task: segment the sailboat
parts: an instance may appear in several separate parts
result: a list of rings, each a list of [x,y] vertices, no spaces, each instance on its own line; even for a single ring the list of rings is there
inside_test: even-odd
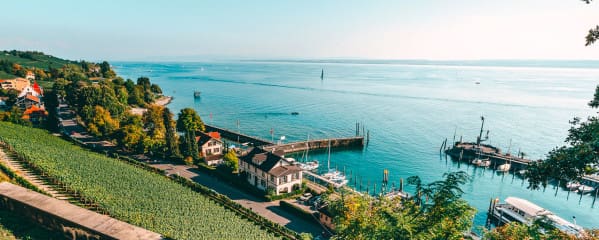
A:
[[[497,167],[497,171],[502,172],[508,172],[510,170],[511,166],[511,156],[510,152],[512,143],[512,139],[510,139],[510,143],[508,149],[508,154],[507,152],[506,156],[509,155],[509,161],[502,164]]]
[[[321,73],[320,79],[323,80],[324,75],[324,71],[322,68]]]
[[[309,161],[308,162],[309,148],[309,134],[306,143],[306,148],[307,146],[305,153],[305,163],[299,163],[300,168],[307,171],[315,171],[317,170],[319,166],[319,162],[317,160]]]
[[[325,178],[331,181],[339,186],[342,186],[348,183],[348,181],[344,175],[339,171],[335,169],[331,169],[330,166],[330,151],[331,147],[330,145],[330,141],[329,139],[328,148],[328,158],[327,162],[328,172],[322,175]]]

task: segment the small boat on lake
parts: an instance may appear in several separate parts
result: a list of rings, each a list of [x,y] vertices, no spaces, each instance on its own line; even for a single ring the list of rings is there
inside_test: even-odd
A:
[[[482,161],[481,162],[479,165],[481,167],[489,167],[491,165],[491,161],[488,159]]]
[[[591,192],[595,189],[593,187],[586,185],[580,185],[578,188],[579,193],[584,194],[586,194]]]
[[[194,91],[194,98],[197,98],[201,97],[201,92],[199,91]]]
[[[291,115],[299,115],[299,112],[291,112]]]
[[[539,206],[524,199],[513,197],[509,197],[505,199],[505,203],[499,203],[499,199],[492,200],[489,210],[489,215],[495,219],[501,224],[513,222],[517,222],[531,226],[536,221],[541,221],[565,233],[574,235],[578,237],[582,236],[586,233],[581,226],[574,224]]]
[[[578,188],[582,185],[581,184],[575,181],[571,181],[573,182],[569,182],[566,184],[566,188],[571,191],[575,191],[579,189]]]
[[[511,166],[511,164],[509,163],[504,163],[506,164],[502,164],[498,166],[496,170],[500,172],[508,172],[510,170]]]
[[[307,171],[314,171],[318,169],[319,165],[318,161],[316,160],[312,161],[309,161],[305,163],[299,163],[300,168]]]

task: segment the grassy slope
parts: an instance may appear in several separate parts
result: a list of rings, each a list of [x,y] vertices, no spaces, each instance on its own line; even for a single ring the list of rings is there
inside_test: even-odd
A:
[[[85,150],[57,137],[51,135],[42,130],[25,127],[4,122],[0,122],[0,135],[18,151],[26,155],[29,159],[48,173],[61,179],[66,184],[78,191],[83,195],[93,199],[117,218],[162,234],[179,239],[270,239],[275,238],[252,223],[240,217],[211,201],[206,197],[174,182],[160,175],[148,172],[117,160]]]
[[[19,64],[26,67],[30,67],[41,68],[47,70],[49,70],[50,65],[55,68],[59,68],[63,66],[68,63],[72,63],[70,61],[62,59],[48,55],[36,55],[36,60],[27,59],[11,55],[6,53],[0,52],[0,60],[8,60]]]

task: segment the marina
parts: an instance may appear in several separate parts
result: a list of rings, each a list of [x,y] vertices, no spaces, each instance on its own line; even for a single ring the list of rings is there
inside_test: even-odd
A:
[[[597,203],[593,209],[594,192],[583,196],[549,186],[545,192],[528,190],[526,181],[515,175],[496,173],[493,162],[488,168],[476,167],[463,159],[460,163],[447,155],[447,161],[439,155],[439,143],[448,136],[447,148],[453,147],[452,136],[457,125],[456,142],[463,136],[464,142],[475,142],[480,132],[480,122],[474,122],[481,114],[485,116],[485,129],[491,129],[490,139],[482,144],[496,147],[507,153],[512,138],[512,160],[517,161],[517,149],[526,151],[525,159],[540,159],[555,146],[561,146],[570,126],[568,122],[574,116],[587,116],[591,113],[586,104],[594,92],[596,77],[587,76],[588,69],[563,70],[552,68],[533,69],[506,67],[510,73],[493,67],[445,66],[412,66],[388,64],[337,64],[270,62],[240,62],[230,61],[162,64],[127,62],[117,72],[131,78],[147,73],[145,69],[156,69],[148,76],[161,86],[165,94],[169,95],[176,91],[173,101],[169,106],[174,113],[185,107],[194,107],[208,124],[238,132],[237,119],[243,123],[241,132],[272,143],[270,130],[274,128],[277,133],[284,133],[287,142],[305,142],[308,134],[314,139],[356,136],[355,121],[364,122],[370,131],[370,141],[367,147],[338,151],[333,147],[330,164],[347,173],[348,186],[363,192],[368,191],[380,193],[382,172],[389,168],[389,186],[398,184],[401,178],[417,175],[429,182],[437,180],[447,171],[467,171],[473,181],[464,186],[464,199],[478,209],[474,221],[476,226],[484,226],[490,197],[517,196],[539,204],[562,216],[576,216],[578,224],[587,227],[595,226],[598,219]],[[311,149],[309,161],[318,160],[320,174],[326,171],[327,151]],[[202,88],[202,101],[194,101],[189,92],[180,90]],[[574,89],[577,93],[558,91],[538,91],[539,88],[550,89],[558,85]],[[324,82],[315,81],[323,67],[327,69]],[[518,173],[516,163],[512,163],[510,173]],[[299,160],[302,151],[288,155]],[[517,94],[510,92],[511,86],[518,86]],[[480,85],[473,84],[474,79],[484,79]],[[405,191],[412,192],[414,187],[406,184]],[[498,158],[497,167],[508,158]],[[264,116],[271,112],[286,114]],[[563,77],[577,81],[563,81]],[[205,71],[194,71],[204,66]],[[253,78],[246,74],[255,72]],[[295,117],[291,112],[300,112]],[[459,71],[459,79],[454,78]]]

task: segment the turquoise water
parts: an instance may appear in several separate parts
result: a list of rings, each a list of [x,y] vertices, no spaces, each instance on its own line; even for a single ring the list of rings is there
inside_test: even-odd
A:
[[[240,131],[271,140],[270,129],[274,129],[275,138],[285,135],[288,141],[305,140],[309,133],[311,138],[354,136],[356,122],[363,122],[371,137],[370,145],[363,151],[338,151],[331,154],[331,165],[360,177],[365,185],[370,181],[371,190],[375,182],[379,189],[384,169],[389,169],[391,182],[398,183],[400,178],[418,175],[426,182],[440,179],[445,172],[463,170],[472,175],[473,181],[464,186],[464,198],[479,210],[475,220],[475,225],[484,225],[489,199],[497,197],[502,200],[509,196],[525,198],[568,219],[574,215],[581,226],[599,228],[599,202],[593,207],[593,196],[572,194],[550,187],[544,191],[529,191],[522,180],[510,174],[504,175],[453,162],[440,157],[439,148],[445,137],[451,141],[455,131],[466,140],[473,141],[478,134],[481,114],[486,118],[485,128],[490,130],[489,143],[507,151],[511,139],[511,150],[515,155],[520,149],[533,159],[540,159],[555,146],[562,145],[569,127],[568,121],[575,116],[584,117],[595,112],[585,105],[592,98],[595,86],[599,83],[599,62],[470,61],[466,62],[390,61],[373,61],[363,62],[357,61],[223,61],[188,63],[157,63],[117,62],[114,66],[119,75],[133,79],[145,75],[162,87],[165,94],[175,97],[169,106],[175,113],[185,107],[194,107],[207,123],[236,130],[238,119]],[[313,153],[312,157],[326,163],[326,153]],[[194,99],[193,90],[202,91],[202,99]],[[320,79],[321,68],[325,71],[324,81]]]

